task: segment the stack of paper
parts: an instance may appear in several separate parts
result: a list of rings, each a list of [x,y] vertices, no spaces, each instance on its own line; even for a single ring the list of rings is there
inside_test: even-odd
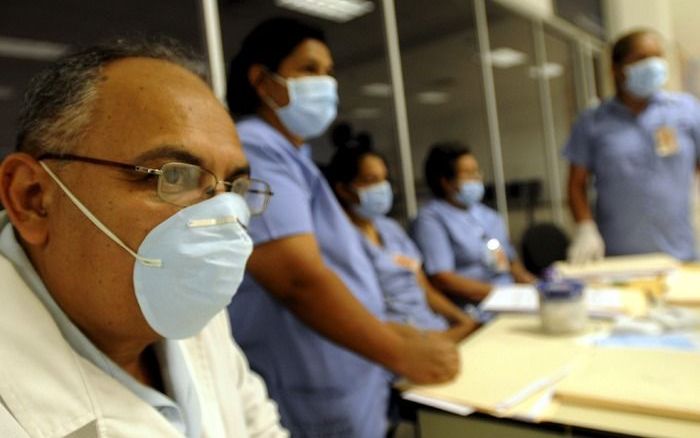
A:
[[[584,292],[589,315],[600,317],[610,317],[620,315],[639,315],[644,313],[647,308],[646,298],[641,291],[618,288],[601,288],[587,287]],[[533,285],[504,285],[496,287],[480,305],[481,310],[498,313],[502,312],[515,313],[536,313],[539,307],[537,291]]]
[[[666,278],[666,293],[663,297],[666,303],[689,306],[700,306],[700,269],[685,268],[675,271]]]
[[[455,408],[448,405],[463,406],[500,416],[505,415],[516,415],[527,416],[554,385],[567,374],[583,347],[574,345],[560,345],[545,343],[527,345],[524,341],[505,344],[483,343],[463,343],[460,353],[461,367],[460,373],[454,381],[446,384],[408,387],[404,397],[455,412]],[[429,400],[446,403],[447,407],[438,406]],[[518,366],[525,363],[529,366]]]
[[[581,265],[574,265],[564,262],[558,262],[554,264],[555,273],[565,278],[573,278],[588,281],[608,282],[613,281],[623,281],[636,278],[642,278],[655,277],[669,273],[679,266],[679,261],[666,254],[659,253],[630,256],[622,256],[610,257]]]
[[[585,364],[574,371],[556,387],[555,397],[565,402],[623,411],[700,421],[700,379],[697,374],[700,369],[700,357],[697,353],[664,351],[621,349],[596,349]]]

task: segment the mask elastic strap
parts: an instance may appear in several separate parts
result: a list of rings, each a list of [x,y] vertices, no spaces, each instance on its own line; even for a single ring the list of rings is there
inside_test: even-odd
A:
[[[266,67],[262,66],[263,71],[279,84],[283,86],[288,90],[287,80],[283,77],[276,73],[271,71]],[[263,95],[262,99],[270,108],[276,111],[281,108],[281,107],[272,100],[268,95]]]
[[[142,257],[136,253],[124,243],[96,217],[81,202],[59,179],[43,161],[38,162],[62,190],[76,207],[101,231],[107,235],[112,240],[145,266],[152,267],[162,267],[162,259],[153,259]]]

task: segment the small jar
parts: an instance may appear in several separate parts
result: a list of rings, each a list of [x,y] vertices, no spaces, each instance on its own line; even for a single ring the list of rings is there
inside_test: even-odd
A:
[[[587,325],[587,311],[583,293],[584,285],[579,281],[567,279],[538,282],[537,286],[539,301],[540,317],[544,331],[551,334],[569,334],[582,331]]]

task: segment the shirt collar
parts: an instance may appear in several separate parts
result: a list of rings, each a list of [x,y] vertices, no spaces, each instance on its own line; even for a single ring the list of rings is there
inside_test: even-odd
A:
[[[668,93],[662,90],[660,90],[648,98],[648,102],[647,106],[644,111],[647,111],[650,107],[658,105],[664,103],[668,98]],[[619,99],[616,95],[609,99],[608,103],[608,107],[616,111],[622,111],[628,114],[632,114],[628,107]]]
[[[185,433],[185,420],[180,406],[168,396],[139,382],[120,367],[94,345],[67,316],[49,293],[25,252],[15,237],[14,230],[5,211],[0,211],[0,254],[4,255],[15,267],[20,276],[50,313],[63,336],[73,350],[129,389],[140,398],[163,414],[175,427]],[[183,383],[177,380],[192,379],[189,375],[185,374],[184,361],[179,345],[175,342],[166,340],[159,343],[156,347],[162,374],[167,390],[177,395],[182,392]],[[191,381],[187,380],[184,386],[191,386]],[[196,412],[200,408],[196,405]],[[171,365],[170,361],[176,362]],[[187,417],[192,417],[191,413]]]

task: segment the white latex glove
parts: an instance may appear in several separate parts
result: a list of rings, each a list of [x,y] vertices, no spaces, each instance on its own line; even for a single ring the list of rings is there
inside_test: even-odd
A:
[[[590,220],[585,220],[578,224],[574,238],[568,249],[568,261],[573,264],[580,264],[603,258],[605,253],[605,245],[594,221]]]

